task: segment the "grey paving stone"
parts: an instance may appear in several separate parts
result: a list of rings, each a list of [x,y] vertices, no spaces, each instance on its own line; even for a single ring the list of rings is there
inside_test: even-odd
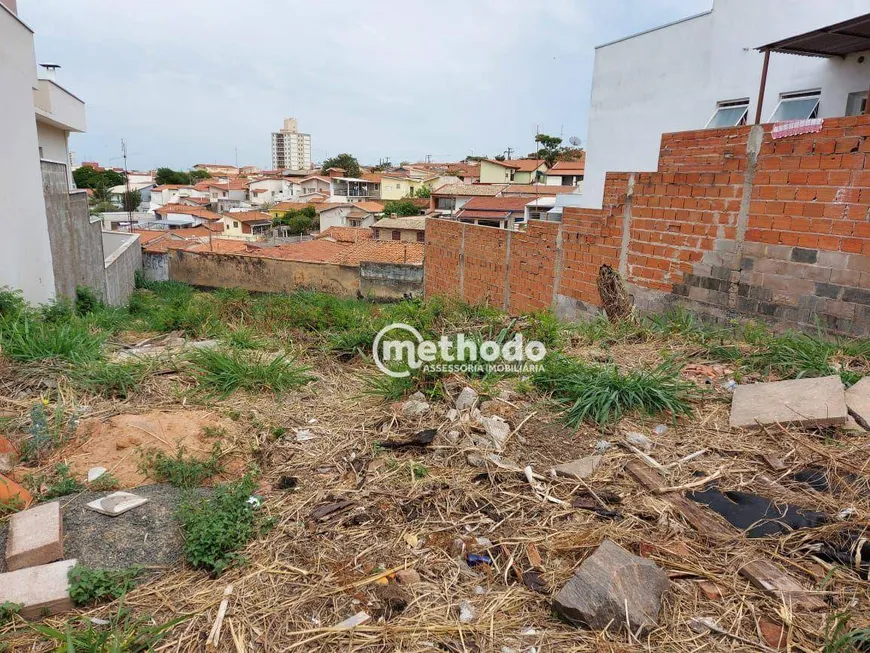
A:
[[[760,426],[778,424],[789,424],[805,426],[825,426],[845,423],[847,414],[844,385],[838,375],[826,377],[741,385],[735,389],[732,401],[730,424],[732,428],[756,428]]]

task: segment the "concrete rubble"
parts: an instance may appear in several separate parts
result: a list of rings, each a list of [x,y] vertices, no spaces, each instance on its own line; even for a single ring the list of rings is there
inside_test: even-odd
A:
[[[602,462],[604,456],[598,455],[590,455],[580,459],[558,465],[553,468],[553,473],[558,476],[579,479],[584,479],[592,475]]]
[[[581,565],[575,574],[558,593],[553,601],[553,609],[572,625],[600,630],[606,628],[614,630],[624,629],[627,623],[633,633],[647,631],[656,625],[661,607],[661,599],[669,584],[667,573],[649,560],[634,555],[625,550],[611,540],[607,539]]]
[[[845,399],[849,414],[849,420],[857,424],[861,429],[870,430],[870,377],[864,377],[845,391]]]
[[[779,424],[812,427],[831,426],[845,424],[848,415],[845,390],[839,375],[823,377],[740,385],[734,391],[729,422],[731,427],[749,429]]]
[[[461,411],[470,410],[474,408],[477,403],[479,397],[477,392],[472,387],[465,386],[455,400],[455,406],[456,410]]]

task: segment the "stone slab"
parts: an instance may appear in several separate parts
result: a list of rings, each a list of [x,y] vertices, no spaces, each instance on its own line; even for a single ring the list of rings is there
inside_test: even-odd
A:
[[[553,468],[554,473],[559,476],[577,479],[584,479],[590,476],[598,468],[604,456],[598,455],[591,455],[571,462],[561,464]]]
[[[94,511],[108,516],[115,517],[140,506],[148,502],[149,499],[129,492],[117,491],[104,497],[97,499],[86,504],[86,507]]]
[[[0,574],[0,604],[7,602],[19,604],[23,606],[19,614],[25,619],[36,619],[72,610],[74,605],[69,595],[69,587],[68,572],[78,562],[73,559],[59,561]]]
[[[49,502],[11,515],[5,556],[7,569],[12,571],[56,561],[63,558],[63,526],[59,501]]]
[[[846,404],[844,387],[839,375],[825,377],[782,381],[736,386],[733,396],[730,418],[730,427],[749,429],[767,425],[788,424],[803,426],[828,426],[844,424],[848,413]]]
[[[870,377],[865,377],[850,387],[845,393],[845,399],[849,412],[860,426],[865,429],[870,428]]]

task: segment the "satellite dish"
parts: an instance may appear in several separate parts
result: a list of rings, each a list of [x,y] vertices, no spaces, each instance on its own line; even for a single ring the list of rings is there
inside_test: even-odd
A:
[[[575,136],[573,136],[569,138],[569,142],[571,145],[575,147],[579,147],[581,143],[581,139]]]

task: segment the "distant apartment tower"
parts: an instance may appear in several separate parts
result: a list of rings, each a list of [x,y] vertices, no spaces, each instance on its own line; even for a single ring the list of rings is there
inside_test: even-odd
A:
[[[272,169],[307,170],[311,168],[311,138],[310,134],[299,133],[297,129],[297,119],[288,117],[284,122],[284,126],[280,131],[272,133]]]

